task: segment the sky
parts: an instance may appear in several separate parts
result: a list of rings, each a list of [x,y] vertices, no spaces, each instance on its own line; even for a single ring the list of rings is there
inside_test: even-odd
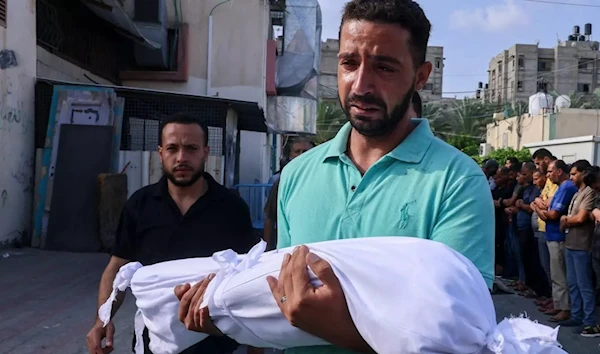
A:
[[[594,18],[600,18],[600,0],[462,0],[458,1],[444,0],[417,0],[432,24],[432,29],[429,45],[443,46],[445,60],[443,90],[443,97],[458,97],[473,96],[479,82],[487,83],[487,69],[490,61],[493,57],[514,44],[534,44],[539,42],[540,47],[555,47],[558,39],[565,40],[575,25],[579,25],[582,32],[586,23],[592,23],[592,39],[600,40],[600,22],[595,22]],[[337,38],[342,8],[346,0],[319,0],[322,12],[323,26],[322,39]],[[566,5],[547,2],[560,2]]]

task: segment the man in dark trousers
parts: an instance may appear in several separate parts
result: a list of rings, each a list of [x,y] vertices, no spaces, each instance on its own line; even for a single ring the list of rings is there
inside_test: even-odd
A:
[[[239,253],[245,253],[260,240],[254,235],[248,207],[242,199],[215,181],[211,175],[205,172],[205,164],[209,155],[208,128],[194,115],[179,112],[161,123],[158,148],[164,176],[158,183],[144,187],[134,193],[124,206],[117,232],[111,258],[101,278],[98,300],[99,306],[105,302],[111,293],[113,281],[120,267],[129,262],[136,261],[146,265],[167,261],[195,257],[207,257],[218,251],[232,249]],[[114,326],[111,321],[105,328],[96,316],[95,324],[87,335],[87,346],[90,354],[104,354],[113,351]],[[185,350],[185,354],[208,354],[231,353],[239,346],[236,342],[224,336],[208,338]],[[126,293],[121,293],[113,307],[113,315],[119,308]],[[146,329],[144,335],[145,353],[151,353],[148,347],[149,339]],[[118,352],[123,353],[127,349],[119,347]]]

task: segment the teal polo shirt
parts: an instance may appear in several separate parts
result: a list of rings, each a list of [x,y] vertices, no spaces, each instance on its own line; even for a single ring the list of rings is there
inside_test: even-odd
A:
[[[403,142],[373,165],[363,176],[346,154],[347,142],[352,128],[349,123],[345,124],[334,139],[308,151],[291,161],[281,172],[278,200],[278,248],[336,239],[384,236],[406,236],[430,239],[446,244],[470,259],[480,271],[491,289],[494,277],[494,208],[488,181],[475,161],[465,154],[434,136],[426,119],[412,119],[417,126]],[[304,347],[287,350],[286,353],[301,354],[307,353],[334,354],[350,352],[332,347]]]

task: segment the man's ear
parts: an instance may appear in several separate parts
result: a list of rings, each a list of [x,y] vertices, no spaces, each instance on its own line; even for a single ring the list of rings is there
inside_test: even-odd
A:
[[[432,63],[430,62],[425,62],[417,69],[416,74],[415,91],[417,91],[422,90],[425,85],[427,82],[433,67]]]

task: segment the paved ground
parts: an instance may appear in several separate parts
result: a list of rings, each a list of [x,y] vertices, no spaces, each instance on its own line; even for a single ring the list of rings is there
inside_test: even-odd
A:
[[[85,336],[93,322],[96,306],[97,284],[108,257],[102,254],[84,254],[42,251],[31,249],[4,252],[8,257],[2,258],[4,251],[0,253],[0,352],[4,354],[85,354]],[[130,297],[116,317],[115,322],[117,333],[115,341],[115,354],[130,353],[133,324],[134,305]],[[516,295],[495,295],[498,319],[527,312],[531,317],[547,324],[531,302]],[[576,354],[599,353],[600,339],[586,339],[571,333],[570,329],[563,329],[560,334],[560,340],[567,352]]]

